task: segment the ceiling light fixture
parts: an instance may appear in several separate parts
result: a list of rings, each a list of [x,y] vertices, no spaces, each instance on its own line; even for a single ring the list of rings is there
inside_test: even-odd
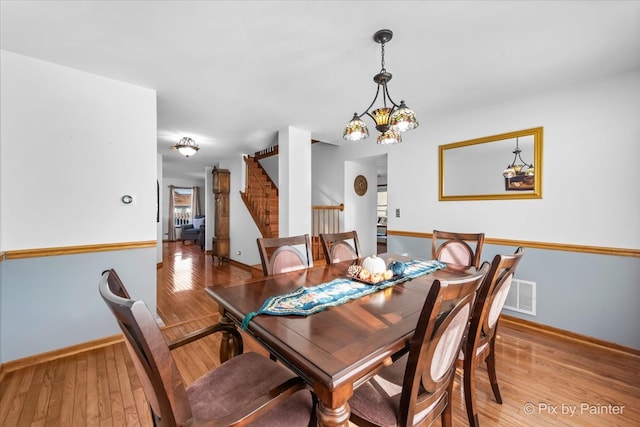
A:
[[[193,139],[188,137],[183,137],[173,148],[174,150],[178,150],[181,154],[188,158],[196,153],[199,149],[199,147]]]
[[[366,114],[376,122],[376,128],[380,133],[377,139],[377,144],[393,144],[401,142],[400,132],[402,132],[416,128],[419,124],[414,112],[402,100],[399,105],[392,100],[389,94],[387,84],[392,78],[392,74],[386,71],[384,58],[385,50],[385,43],[392,39],[393,34],[391,30],[383,29],[376,32],[373,37],[374,41],[381,44],[381,71],[372,78],[377,85],[377,90],[374,99],[366,110],[360,116],[356,113],[344,129],[343,138],[350,141],[356,141],[369,137],[369,132],[365,123],[361,118]],[[379,95],[382,91],[383,106],[370,112]],[[391,105],[387,106],[387,100]]]
[[[535,170],[533,164],[528,164],[522,159],[521,154],[522,151],[519,147],[518,137],[516,140],[516,149],[512,152],[514,156],[513,162],[507,166],[507,167],[503,172],[503,176],[508,179],[513,178],[517,176],[529,177],[533,177],[535,174]],[[518,159],[521,163],[515,163]]]

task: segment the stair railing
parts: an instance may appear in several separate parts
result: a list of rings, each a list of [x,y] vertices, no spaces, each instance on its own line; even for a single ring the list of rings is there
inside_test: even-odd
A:
[[[245,157],[245,161],[247,165],[246,170],[246,184],[245,191],[242,196],[249,208],[251,214],[262,234],[266,237],[271,237],[270,223],[271,207],[270,198],[272,190],[271,184],[264,181],[261,171],[253,165],[252,161]]]
[[[340,214],[344,209],[344,204],[338,205],[312,205],[312,252],[314,260],[320,260],[324,258],[323,251],[319,237],[320,233],[336,233],[340,232]]]

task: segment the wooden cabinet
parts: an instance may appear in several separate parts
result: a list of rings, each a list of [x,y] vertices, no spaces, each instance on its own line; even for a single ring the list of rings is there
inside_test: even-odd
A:
[[[215,208],[215,214],[214,235],[217,237],[229,237],[229,193],[219,193],[214,195],[215,201],[214,210]]]
[[[226,170],[214,168],[213,173],[212,171],[213,177],[213,186],[212,184],[214,194],[223,193],[229,194],[230,190],[230,171]]]
[[[230,245],[230,238],[220,238],[212,237],[212,256],[215,262],[216,257],[222,262],[229,259]]]
[[[212,241],[212,256],[222,261],[229,258],[230,252],[229,225],[229,202],[230,180],[230,172],[227,170],[214,168],[212,173],[213,177],[213,190],[215,202],[214,205],[214,235]]]

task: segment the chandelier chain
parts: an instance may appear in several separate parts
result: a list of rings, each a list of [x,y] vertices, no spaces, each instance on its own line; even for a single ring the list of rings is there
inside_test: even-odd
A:
[[[386,71],[385,68],[385,42],[383,42],[385,41],[381,42],[381,70],[382,72]]]

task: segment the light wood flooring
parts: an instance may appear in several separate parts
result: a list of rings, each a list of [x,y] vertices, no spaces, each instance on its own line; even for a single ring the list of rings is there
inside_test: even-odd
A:
[[[498,377],[504,404],[495,403],[483,366],[478,371],[478,396],[480,422],[482,426],[640,426],[640,357],[543,333],[503,322],[500,327],[497,348]],[[22,426],[152,426],[145,397],[124,344],[119,343],[6,373],[0,385],[0,427]],[[196,244],[165,243],[163,267],[158,270],[158,313],[166,325],[165,334],[170,339],[217,321],[217,306],[204,294],[203,287],[261,274],[260,270],[251,271],[232,264],[214,265],[210,256],[205,255]],[[209,337],[173,352],[187,384],[218,363],[216,337]],[[468,426],[458,372],[454,392],[454,425]],[[248,338],[245,351],[266,352]]]

